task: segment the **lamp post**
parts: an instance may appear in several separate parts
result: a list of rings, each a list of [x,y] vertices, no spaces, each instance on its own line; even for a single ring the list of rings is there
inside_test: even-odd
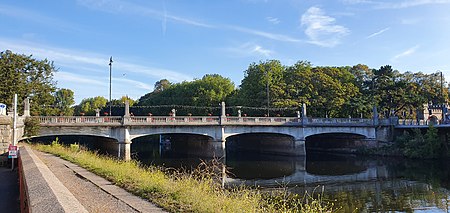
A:
[[[441,95],[442,100],[441,105],[441,112],[442,120],[441,118],[442,123],[445,123],[446,119],[445,118],[445,113],[444,108],[446,107],[445,104],[445,100],[443,92],[443,72],[439,70],[438,71],[440,74],[440,79]]]
[[[266,74],[266,80],[267,78],[266,85],[267,101],[267,116],[270,117],[269,110],[270,103],[269,90],[269,72],[267,69]]]
[[[112,108],[111,103],[112,105],[111,100],[112,102],[111,98],[112,84],[112,62],[113,64],[112,56],[110,57],[109,66],[110,75],[109,82],[109,116],[111,116]]]

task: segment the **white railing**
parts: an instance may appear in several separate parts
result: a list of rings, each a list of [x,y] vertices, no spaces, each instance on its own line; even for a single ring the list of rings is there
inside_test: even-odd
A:
[[[411,119],[399,119],[398,121],[398,125],[407,125],[405,126],[416,125],[425,126],[429,124],[429,121],[427,120],[422,120],[424,119],[419,120]]]
[[[294,117],[226,117],[222,122],[230,124],[247,123],[247,124],[256,123],[260,123],[258,124],[265,123],[269,124],[278,123],[301,123],[301,119]]]
[[[116,123],[117,124],[121,124],[122,122],[122,117],[116,116],[101,117],[87,116],[42,116],[38,117],[41,124],[61,124],[82,123],[87,123],[85,124],[92,123],[107,123],[112,124]]]
[[[41,125],[76,124],[92,124],[115,125],[373,125],[373,119],[347,118],[308,118],[305,120],[295,117],[232,117],[206,116],[137,116],[128,117],[110,116],[103,116],[99,117],[91,116],[42,116],[37,118],[39,118]]]
[[[125,118],[127,122],[124,123],[139,124],[164,124],[185,123],[199,124],[204,123],[214,123],[219,124],[220,119],[218,118],[220,117],[213,116],[215,117],[210,116],[206,117],[192,116],[175,116],[177,117],[169,116],[137,116],[132,116],[134,117]]]
[[[308,124],[362,124],[371,125],[373,124],[373,120],[371,119],[353,118],[308,118]]]

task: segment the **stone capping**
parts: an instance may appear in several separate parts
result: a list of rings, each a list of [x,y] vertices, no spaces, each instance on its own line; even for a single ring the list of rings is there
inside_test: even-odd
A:
[[[58,179],[49,169],[34,153],[30,147],[24,146],[20,146],[19,166],[19,170],[21,201],[21,208],[22,212],[44,212],[48,213],[55,212],[88,212],[73,195]]]

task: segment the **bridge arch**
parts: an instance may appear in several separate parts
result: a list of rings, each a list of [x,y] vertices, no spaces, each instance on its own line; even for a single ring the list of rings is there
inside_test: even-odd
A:
[[[157,133],[151,134],[142,135],[138,137],[133,137],[131,145],[131,152],[136,154],[136,157],[140,158],[146,158],[150,155],[163,155],[170,156],[174,155],[181,156],[204,156],[209,157],[211,154],[211,149],[214,139],[210,136],[204,134],[182,133]]]
[[[364,127],[346,126],[332,127],[328,127],[324,126],[326,127],[306,127],[303,135],[305,139],[306,138],[310,136],[322,134],[350,134],[361,135],[367,138],[372,138],[370,139],[376,138],[376,132],[375,128],[371,127]]]
[[[296,139],[293,135],[281,133],[267,132],[253,132],[249,133],[243,133],[228,135],[226,138],[226,152],[230,154],[237,153],[244,153],[248,152],[255,153],[261,153],[281,155],[302,155],[304,152],[297,152],[296,147]]]
[[[306,152],[316,151],[335,152],[354,152],[358,149],[363,147],[367,147],[367,143],[370,139],[368,140],[367,136],[360,134],[355,133],[335,132],[326,132],[328,133],[323,133],[311,135],[305,138],[305,142]]]
[[[97,151],[102,154],[116,155],[117,149],[118,140],[114,138],[110,137],[90,134],[71,134],[65,133],[67,134],[50,134],[37,136],[29,137],[22,139],[28,141],[32,143],[37,143],[50,144],[54,141],[58,141],[58,143],[65,145],[74,144],[78,144],[90,150]]]
[[[197,135],[206,136],[212,138],[216,140],[221,137],[216,130],[218,127],[213,128],[206,126],[191,126],[187,128],[186,127],[178,126],[162,126],[150,128],[140,127],[133,127],[133,126],[129,128],[130,139],[133,140],[136,138],[144,137],[150,135],[178,134]]]

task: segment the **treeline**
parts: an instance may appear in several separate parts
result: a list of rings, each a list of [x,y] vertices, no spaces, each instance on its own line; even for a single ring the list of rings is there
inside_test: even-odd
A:
[[[291,66],[284,66],[277,59],[256,63],[252,63],[245,72],[240,86],[236,88],[231,80],[218,75],[206,75],[200,79],[173,84],[164,79],[155,83],[155,90],[141,97],[137,102],[135,109],[140,115],[148,113],[166,115],[170,112],[170,107],[177,108],[177,112],[184,115],[191,114],[219,114],[219,102],[225,101],[228,107],[227,112],[234,115],[239,108],[242,112],[251,116],[278,116],[292,116],[305,102],[309,116],[317,117],[371,117],[373,106],[377,106],[381,116],[387,117],[395,115],[400,117],[415,118],[418,111],[423,110],[423,104],[431,102],[437,104],[443,103],[448,97],[448,87],[440,73],[425,74],[421,72],[406,72],[402,73],[388,65],[373,69],[361,64],[353,66],[332,67],[328,66],[313,66],[310,62],[300,61]],[[163,105],[174,105],[165,107]]]
[[[58,88],[56,87],[56,83],[53,79],[53,75],[57,71],[52,62],[46,59],[44,60],[37,60],[30,56],[16,54],[8,50],[0,53],[0,80],[1,84],[0,95],[0,102],[6,104],[10,107],[12,106],[14,94],[18,94],[18,105],[19,111],[22,111],[23,107],[21,103],[25,98],[29,98],[31,103],[31,111],[32,115],[68,115],[73,114],[73,109],[72,105],[75,104],[73,97],[74,93],[70,89]]]
[[[173,83],[163,79],[155,83],[155,88],[135,101],[127,97],[112,101],[112,115],[123,115],[124,100],[131,102],[133,115],[168,115],[175,109],[177,115],[220,115],[220,102],[226,102],[228,115],[237,115],[239,109],[243,115],[254,116],[295,116],[303,103],[307,105],[308,115],[314,117],[372,117],[372,106],[377,106],[380,115],[385,117],[394,116],[415,118],[418,111],[422,110],[425,103],[442,104],[448,99],[448,86],[440,73],[425,74],[421,72],[399,72],[388,65],[375,69],[362,65],[334,67],[330,66],[313,66],[310,62],[300,61],[290,66],[283,65],[277,60],[270,60],[250,64],[240,85],[236,86],[230,79],[216,74],[208,74],[199,79],[177,83]],[[2,85],[0,92],[0,102],[10,105],[14,93],[19,94],[20,100],[30,97],[33,115],[95,115],[97,108],[103,116],[109,113],[108,100],[103,97],[91,97],[83,99],[78,105],[74,105],[73,92],[69,89],[57,88],[53,76],[57,70],[50,60],[37,60],[32,57],[5,51],[0,53],[0,78]]]

